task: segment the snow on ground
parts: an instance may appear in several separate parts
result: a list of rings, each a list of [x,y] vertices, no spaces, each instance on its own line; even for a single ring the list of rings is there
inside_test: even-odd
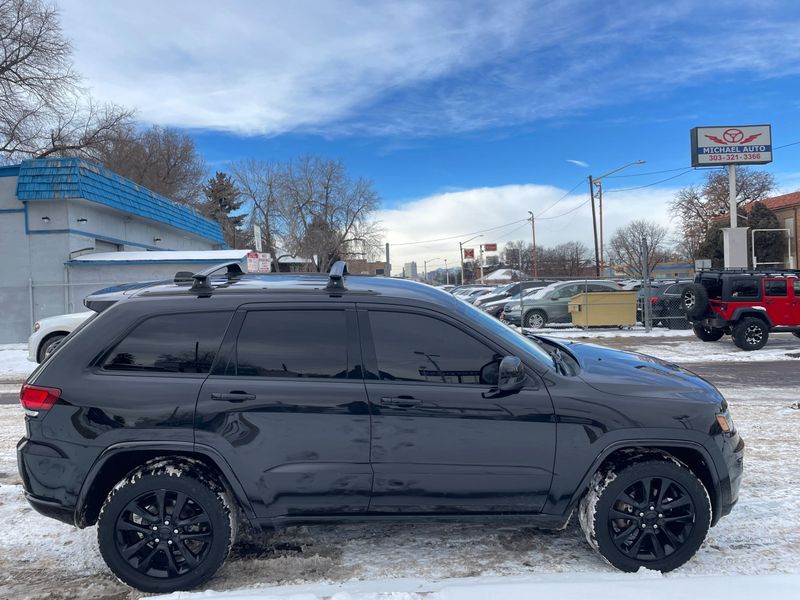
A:
[[[551,324],[546,327],[537,329],[531,328],[524,328],[524,333],[557,337],[570,338],[600,339],[607,338],[690,338],[694,339],[694,333],[689,329],[670,329],[662,327],[653,327],[649,333],[643,326],[638,325],[630,328],[589,328],[585,329],[576,327],[571,324]],[[508,325],[515,329],[520,329],[516,326]]]
[[[20,344],[0,344],[0,383],[21,382],[36,368],[37,364],[27,360],[28,350],[27,344],[22,343]]]
[[[591,551],[574,520],[563,532],[538,531],[522,522],[502,525],[490,523],[415,524],[357,523],[335,526],[292,527],[237,545],[228,561],[207,587],[216,591],[250,589],[263,596],[239,594],[221,598],[270,598],[365,600],[528,598],[543,594],[560,594],[567,597],[632,598],[634,593],[658,599],[668,590],[685,597],[740,598],[766,594],[780,600],[797,590],[800,571],[800,458],[797,448],[800,411],[789,408],[797,399],[796,390],[778,387],[723,389],[747,445],[745,475],[738,506],[712,530],[697,556],[684,567],[665,576],[650,573],[622,576]],[[14,447],[24,428],[19,405],[0,405],[0,521],[5,529],[0,539],[0,598],[137,598],[141,595],[121,585],[109,573],[97,552],[94,528],[82,531],[36,514],[24,500],[16,470]],[[179,594],[172,598],[205,598],[205,594]]]

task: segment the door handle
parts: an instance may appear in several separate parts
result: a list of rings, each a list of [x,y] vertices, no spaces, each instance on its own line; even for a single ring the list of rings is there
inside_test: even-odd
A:
[[[381,402],[382,404],[406,408],[422,405],[422,399],[416,399],[412,396],[404,395],[396,397],[382,397]]]
[[[235,391],[228,393],[211,393],[211,400],[234,402],[242,402],[248,400],[256,400],[256,395],[247,393],[242,391]]]

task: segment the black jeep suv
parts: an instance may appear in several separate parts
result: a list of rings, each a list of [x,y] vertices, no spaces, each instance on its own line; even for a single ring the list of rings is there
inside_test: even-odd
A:
[[[642,566],[668,572],[692,558],[709,530],[737,502],[744,446],[730,417],[726,401],[712,385],[677,366],[642,355],[540,337],[526,338],[483,312],[427,285],[381,277],[349,276],[341,262],[328,275],[246,275],[234,264],[218,276],[210,272],[136,288],[102,290],[85,301],[98,314],[72,333],[28,379],[20,393],[28,432],[18,445],[18,462],[28,500],[40,513],[83,528],[97,523],[99,548],[110,569],[124,582],[147,592],[162,592],[196,587],[211,577],[224,561],[239,528],[358,519],[528,516],[534,525],[563,528],[576,511],[589,543],[617,568],[631,572]]]

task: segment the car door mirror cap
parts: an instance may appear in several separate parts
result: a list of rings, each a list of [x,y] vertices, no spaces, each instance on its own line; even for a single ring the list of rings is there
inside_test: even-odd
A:
[[[524,386],[527,379],[525,368],[521,360],[515,356],[505,356],[501,361],[498,374],[498,383],[497,388],[503,392],[519,392]]]

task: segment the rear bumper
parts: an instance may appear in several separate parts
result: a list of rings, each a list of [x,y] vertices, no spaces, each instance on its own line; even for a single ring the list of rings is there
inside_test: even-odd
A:
[[[41,514],[72,525],[75,524],[76,487],[82,480],[76,471],[72,460],[50,445],[33,442],[26,438],[22,438],[17,445],[17,458],[18,470],[23,483],[25,496],[30,505]]]

